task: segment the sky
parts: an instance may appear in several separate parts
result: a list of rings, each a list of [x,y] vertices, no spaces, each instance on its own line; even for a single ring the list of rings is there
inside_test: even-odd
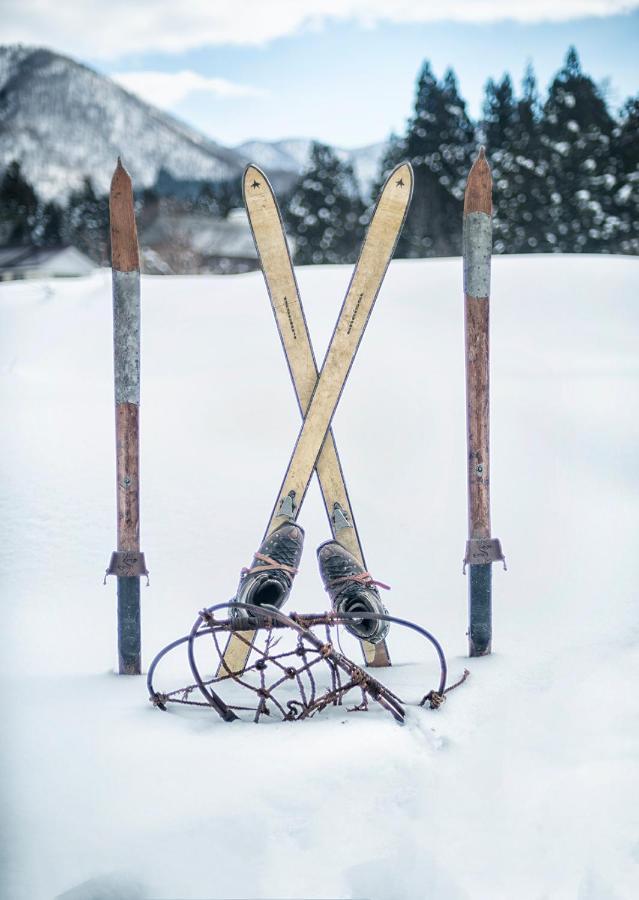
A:
[[[577,48],[585,71],[604,87],[613,109],[639,90],[639,2],[612,0],[454,0],[443,3],[409,0],[147,0],[111,0],[107,7],[99,0],[60,0],[56,5],[37,0],[3,0],[3,41],[44,45],[70,55],[108,75],[143,98],[166,109],[223,144],[234,145],[250,139],[274,140],[291,137],[313,137],[348,149],[384,140],[393,131],[401,133],[411,112],[416,75],[426,58],[440,78],[448,66],[453,67],[472,116],[479,115],[485,81],[509,72],[518,86],[527,63],[533,63],[542,93],[572,44]]]

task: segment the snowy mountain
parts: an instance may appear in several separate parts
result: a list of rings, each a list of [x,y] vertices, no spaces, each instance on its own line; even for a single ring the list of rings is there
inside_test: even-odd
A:
[[[308,160],[312,141],[308,139],[296,138],[270,142],[255,140],[245,142],[235,147],[236,151],[265,170],[277,170],[296,174],[302,171]]]
[[[307,164],[312,143],[310,139],[293,138],[274,142],[266,142],[255,140],[238,145],[235,150],[255,162],[261,167],[270,172],[271,170],[299,174]],[[333,148],[341,159],[351,164],[363,195],[367,196],[370,192],[374,181],[378,174],[380,161],[387,145],[384,141],[356,149]]]
[[[99,193],[108,189],[116,158],[120,154],[137,187],[152,187],[161,171],[179,181],[217,181],[240,176],[246,163],[255,162],[266,170],[277,189],[286,188],[307,163],[311,139],[290,139],[273,142],[251,141],[234,148],[224,147],[167,113],[147,103],[89,67],[47,49],[13,45],[0,47],[0,172],[14,159],[20,160],[24,174],[44,199],[63,199],[89,175]],[[368,193],[384,143],[353,150],[337,150],[340,156],[352,162],[363,192]]]
[[[222,147],[171,116],[147,104],[109,79],[70,59],[45,49],[16,46],[0,47],[0,169],[14,159],[18,159],[27,178],[44,198],[62,197],[82,184],[83,177],[90,174],[98,191],[107,191],[117,155],[121,155],[137,187],[151,187],[162,168],[177,178],[218,180],[240,175],[245,162],[235,151]]]

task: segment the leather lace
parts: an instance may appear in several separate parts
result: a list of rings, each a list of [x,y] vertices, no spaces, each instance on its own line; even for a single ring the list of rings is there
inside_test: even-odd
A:
[[[326,587],[326,591],[342,584],[353,583],[360,584],[366,587],[375,586],[379,587],[385,590],[391,590],[390,586],[380,581],[374,579],[369,572],[362,572],[362,573],[343,576],[331,580]]]
[[[256,552],[254,555],[254,559],[262,561],[265,564],[251,567],[243,567],[241,570],[241,575],[248,575],[259,572],[272,571],[281,570],[293,576],[297,574],[298,570],[297,568],[277,561],[267,555]]]

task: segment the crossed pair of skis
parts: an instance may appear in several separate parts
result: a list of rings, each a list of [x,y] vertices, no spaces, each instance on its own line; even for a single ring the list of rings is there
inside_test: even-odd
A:
[[[397,166],[385,182],[372,218],[320,372],[317,366],[301,302],[279,208],[268,179],[255,165],[246,167],[243,184],[245,205],[280,336],[302,416],[303,422],[265,534],[270,535],[284,522],[297,520],[312,474],[316,471],[333,536],[366,568],[359,536],[355,524],[334,437],[330,425],[404,222],[412,194],[413,175],[410,163]],[[246,665],[255,633],[249,631],[230,636],[218,674],[242,671]],[[391,665],[385,641],[375,645],[361,641],[366,664],[374,666]]]

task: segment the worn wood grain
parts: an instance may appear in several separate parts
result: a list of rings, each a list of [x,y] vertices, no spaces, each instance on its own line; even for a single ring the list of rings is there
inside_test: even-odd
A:
[[[490,487],[489,464],[489,305],[487,300],[465,296],[466,383],[468,474],[468,537],[473,538],[490,537]]]
[[[112,178],[109,201],[110,215],[111,247],[112,268],[124,272],[139,270],[139,253],[136,224],[135,220],[132,184],[130,176],[119,159]]]
[[[140,551],[139,538],[139,407],[132,403],[123,403],[116,406],[116,452],[117,474],[117,550]]]

